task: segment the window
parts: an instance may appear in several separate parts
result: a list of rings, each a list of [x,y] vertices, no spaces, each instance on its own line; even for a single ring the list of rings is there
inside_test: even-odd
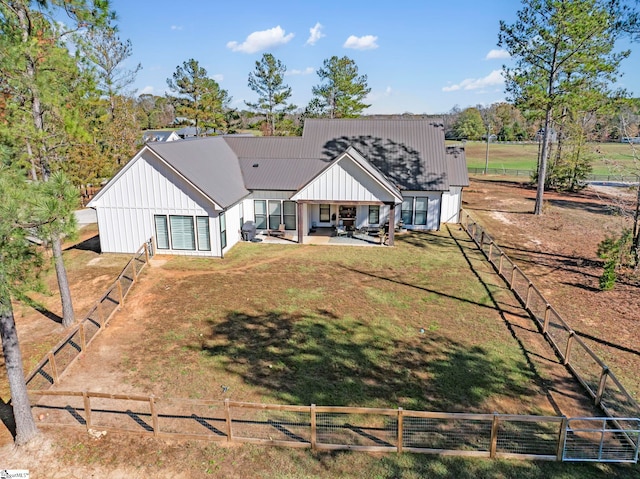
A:
[[[219,215],[220,228],[221,248],[222,249],[224,249],[227,245],[226,226],[226,222],[225,213],[221,212]]]
[[[329,222],[330,220],[330,205],[328,204],[321,204],[319,205],[320,209],[320,214],[319,221],[322,222]]]
[[[197,232],[198,240],[198,250],[205,251],[210,251],[211,249],[210,241],[209,222],[209,218],[207,217],[198,216],[196,219]]]
[[[281,201],[277,200],[269,200],[268,202],[269,212],[269,216],[268,221],[269,225],[269,229],[277,230],[282,221],[281,220],[281,213],[282,205]]]
[[[295,230],[297,226],[296,223],[296,203],[292,201],[283,201],[283,215],[285,227],[286,230]]]
[[[155,215],[154,218],[156,233],[156,247],[159,249],[169,249],[169,237],[167,219],[166,215]]]
[[[255,225],[257,229],[267,229],[266,212],[266,200],[254,200],[254,207]]]
[[[196,250],[195,243],[194,220],[192,216],[173,216],[169,216],[171,233],[171,241],[172,249],[177,250]]]
[[[401,216],[402,220],[405,225],[413,225],[413,203],[414,197],[406,197],[403,199]]]
[[[415,225],[427,225],[428,198],[427,197],[417,197],[415,200]]]
[[[378,205],[370,205],[369,207],[368,222],[370,225],[379,224],[380,220],[380,206]]]

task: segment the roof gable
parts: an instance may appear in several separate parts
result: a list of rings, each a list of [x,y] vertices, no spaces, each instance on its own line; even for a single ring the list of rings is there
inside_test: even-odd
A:
[[[398,203],[402,202],[402,196],[395,186],[391,183],[352,147],[351,147],[329,164],[294,195],[291,198],[295,201],[304,200],[313,201],[329,200],[373,202],[391,202]]]

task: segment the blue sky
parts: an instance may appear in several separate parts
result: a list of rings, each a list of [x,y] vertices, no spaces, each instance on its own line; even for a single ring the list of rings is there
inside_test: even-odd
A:
[[[513,23],[520,3],[514,0],[458,0],[452,2],[429,0],[364,1],[356,0],[259,1],[225,2],[198,0],[169,1],[165,0],[112,0],[112,7],[116,11],[121,38],[132,40],[133,56],[127,61],[130,67],[139,62],[143,66],[134,85],[138,93],[164,94],[167,90],[166,79],[186,60],[194,58],[231,94],[233,107],[244,108],[244,100],[255,101],[257,96],[247,87],[247,77],[264,52],[271,53],[288,67],[286,82],[293,88],[292,102],[304,108],[311,97],[311,87],[319,83],[316,71],[328,57],[345,55],[355,61],[361,74],[367,74],[371,92],[366,102],[372,105],[365,113],[444,113],[456,105],[462,108],[479,104],[488,104],[506,99],[501,74],[502,65],[510,62],[496,46],[500,19]],[[640,89],[640,56],[635,50],[622,66],[623,76],[618,85],[638,94]]]

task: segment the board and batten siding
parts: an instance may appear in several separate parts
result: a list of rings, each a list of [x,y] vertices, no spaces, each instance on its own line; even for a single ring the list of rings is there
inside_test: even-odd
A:
[[[462,191],[462,187],[451,186],[449,191],[442,194],[442,204],[441,223],[459,223],[459,215],[461,207]]]
[[[405,225],[406,229],[417,230],[439,230],[440,224],[440,215],[442,199],[442,192],[411,191],[405,190],[401,192],[404,198],[410,197],[414,198],[414,217],[415,215],[415,198],[417,197],[428,198],[427,211],[427,216],[426,225]],[[402,205],[396,205],[395,218],[396,225],[402,219]]]
[[[352,159],[347,154],[345,156],[313,180],[294,196],[294,200],[308,201],[341,202],[347,203],[352,202],[368,202],[373,203],[393,201],[394,197],[381,185],[366,172]]]
[[[168,215],[205,216],[209,218],[209,224],[211,251],[162,250],[162,253],[201,256],[221,256],[218,214],[212,202],[149,151],[143,151],[113,184],[109,185],[95,205],[100,233],[100,243],[102,252],[133,253],[147,240],[156,235],[153,215]]]

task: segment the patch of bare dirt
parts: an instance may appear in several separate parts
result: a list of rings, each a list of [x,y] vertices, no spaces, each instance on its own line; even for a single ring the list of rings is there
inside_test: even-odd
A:
[[[630,221],[617,214],[620,201],[632,201],[634,196],[624,190],[607,188],[588,188],[576,194],[546,192],[542,216],[532,215],[536,190],[524,183],[475,178],[464,192],[463,207],[484,226],[492,237],[525,272],[569,324],[610,367],[616,375],[633,394],[640,394],[640,383],[635,372],[640,369],[640,280],[631,278],[620,280],[614,290],[605,292],[599,290],[598,281],[602,271],[602,262],[597,255],[598,244],[608,235],[614,235],[629,225]]]

